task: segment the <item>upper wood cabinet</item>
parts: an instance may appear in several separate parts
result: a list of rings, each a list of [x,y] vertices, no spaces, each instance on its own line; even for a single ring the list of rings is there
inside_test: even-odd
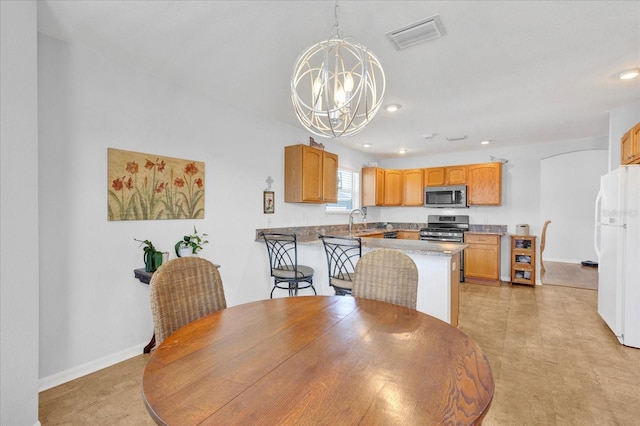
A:
[[[337,189],[338,155],[302,144],[285,147],[285,202],[298,203],[337,203]]]
[[[467,165],[467,201],[469,205],[501,205],[502,162],[495,162],[493,163],[487,163]]]
[[[441,186],[445,184],[445,167],[433,167],[431,168],[424,168],[424,186]]]
[[[384,187],[384,206],[398,206],[402,205],[402,193],[403,195],[402,186],[402,175],[403,175],[401,170],[385,170]]]
[[[362,206],[389,206],[412,205],[422,205],[423,189],[423,169],[403,170],[395,170],[391,169],[387,170],[375,167],[362,168],[362,183],[361,192]]]
[[[424,186],[462,185],[466,183],[467,175],[467,168],[464,164],[459,166],[435,167],[423,169],[424,171]]]
[[[410,169],[408,170],[403,170],[403,199],[402,204],[405,206],[422,206],[424,203],[424,174],[423,169]]]
[[[447,185],[462,185],[467,183],[467,166],[463,165],[459,166],[451,166],[445,167],[445,174],[446,178],[445,183]]]
[[[382,206],[384,203],[384,190],[385,170],[377,167],[367,167],[362,169],[361,178],[361,203],[363,207],[370,206]]]
[[[624,134],[621,140],[621,165],[636,164],[640,164],[640,122],[628,131],[628,132]]]
[[[421,206],[424,202],[424,186],[456,185],[467,185],[467,201],[469,205],[501,205],[502,166],[501,162],[465,165],[401,170],[387,170],[375,167],[362,168],[362,206]]]

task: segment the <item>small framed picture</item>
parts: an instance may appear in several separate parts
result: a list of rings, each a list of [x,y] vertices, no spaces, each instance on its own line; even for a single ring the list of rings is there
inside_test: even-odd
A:
[[[263,202],[263,210],[264,214],[273,214],[275,211],[275,196],[273,191],[264,191]]]

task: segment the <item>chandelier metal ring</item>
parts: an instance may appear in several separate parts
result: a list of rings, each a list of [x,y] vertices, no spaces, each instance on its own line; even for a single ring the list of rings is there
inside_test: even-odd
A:
[[[292,71],[291,84],[292,101],[297,116],[302,125],[314,134],[322,137],[339,138],[355,135],[364,129],[381,107],[386,83],[383,69],[379,61],[371,51],[357,42],[342,37],[336,21],[336,32],[328,40],[317,43],[306,49],[298,58]]]

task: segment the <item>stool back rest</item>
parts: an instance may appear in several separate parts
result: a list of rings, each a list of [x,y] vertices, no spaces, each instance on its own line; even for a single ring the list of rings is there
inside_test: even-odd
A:
[[[266,233],[262,232],[261,235],[265,242],[269,258],[271,275],[274,276],[274,270],[289,270],[294,271],[294,276],[297,276],[297,239],[295,234],[273,233]]]
[[[327,260],[329,275],[329,280],[336,278],[342,280],[352,281],[355,267],[361,256],[362,252],[361,238],[327,236],[329,235],[321,235],[318,237],[322,240],[325,250]]]

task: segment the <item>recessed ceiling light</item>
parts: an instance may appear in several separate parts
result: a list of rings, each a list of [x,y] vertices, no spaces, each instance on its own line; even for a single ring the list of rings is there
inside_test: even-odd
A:
[[[407,149],[402,148],[397,151],[400,154],[406,154],[408,151],[408,149]]]
[[[465,135],[462,136],[448,137],[445,139],[448,141],[458,141],[467,139],[467,136]]]
[[[370,145],[372,144],[367,143],[363,144],[363,146],[364,148],[368,148],[372,146]]]
[[[390,104],[386,106],[385,105],[385,110],[389,112],[395,112],[401,108],[401,105],[399,104]]]
[[[431,139],[438,135],[438,133],[427,133],[429,134],[425,134],[424,137],[426,139]]]
[[[482,140],[480,143],[483,145],[487,145],[491,142],[488,140]]]
[[[619,75],[619,79],[623,80],[627,80],[632,79],[638,77],[639,74],[640,76],[640,70],[638,69],[631,69],[621,72]]]

